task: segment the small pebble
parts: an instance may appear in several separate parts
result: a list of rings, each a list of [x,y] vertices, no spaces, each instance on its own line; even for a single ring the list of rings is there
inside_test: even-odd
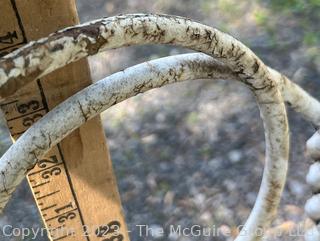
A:
[[[314,226],[314,227],[306,231],[305,236],[304,234],[305,241],[319,241],[320,239],[320,233],[319,231],[320,227]]]
[[[288,187],[291,193],[295,195],[295,196],[300,198],[304,197],[307,190],[307,186],[303,183],[298,181],[299,180],[288,180]]]
[[[320,194],[316,194],[318,195],[315,195],[307,201],[306,205],[305,206],[305,211],[309,217],[315,221],[316,221],[320,220]]]
[[[233,150],[228,153],[228,157],[232,163],[237,163],[241,160],[242,156],[242,155],[241,151],[237,150]]]
[[[309,138],[306,144],[307,152],[310,157],[314,159],[319,159],[320,157],[320,135],[317,131],[311,138]]]
[[[306,182],[312,187],[313,191],[320,191],[320,162],[319,162],[312,164],[309,169],[309,171],[306,177]]]

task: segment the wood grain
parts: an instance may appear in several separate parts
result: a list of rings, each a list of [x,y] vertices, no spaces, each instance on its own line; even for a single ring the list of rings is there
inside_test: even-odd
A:
[[[28,180],[46,227],[51,231],[51,240],[103,240],[117,235],[119,240],[129,240],[126,226],[113,169],[100,118],[94,118],[70,135],[58,145],[54,147],[46,157],[28,173]],[[18,138],[32,123],[40,118],[48,111],[65,99],[91,83],[90,73],[87,61],[81,60],[51,74],[42,79],[32,83],[18,91],[16,95],[9,98],[1,105],[4,112],[13,138]],[[64,27],[79,23],[74,0],[31,0],[27,1],[17,0],[1,0],[0,5],[2,14],[0,25],[0,50],[3,55],[29,41],[38,39]],[[57,230],[52,228],[63,227]],[[116,230],[118,225],[121,230]],[[102,236],[103,231],[107,236]]]

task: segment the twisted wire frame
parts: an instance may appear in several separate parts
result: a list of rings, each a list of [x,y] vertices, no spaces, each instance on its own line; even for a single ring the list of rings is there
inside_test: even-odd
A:
[[[262,238],[255,230],[266,229],[274,218],[279,204],[285,183],[288,164],[289,142],[289,133],[285,102],[315,125],[320,127],[320,103],[285,76],[267,66],[247,47],[229,35],[211,27],[203,25],[186,18],[176,16],[148,14],[131,14],[100,19],[61,30],[45,38],[32,42],[0,59],[0,101],[9,96],[28,83],[70,63],[105,50],[131,45],[154,44],[167,44],[185,47],[203,53],[185,54],[157,59],[134,66],[109,76],[87,87],[60,104],[25,132],[0,159],[0,182],[0,210],[2,211],[17,186],[21,182],[28,170],[56,144],[84,123],[108,108],[137,94],[172,83],[198,79],[227,79],[236,80],[248,86],[256,98],[265,130],[266,150],[264,171],[258,196],[249,217],[235,241],[249,241],[258,240]],[[306,213],[317,223],[320,219],[320,193],[320,164],[317,162],[311,166],[306,181],[312,186],[315,195],[306,203]],[[306,235],[306,240],[320,240],[316,227]],[[315,141],[308,144],[314,145]]]

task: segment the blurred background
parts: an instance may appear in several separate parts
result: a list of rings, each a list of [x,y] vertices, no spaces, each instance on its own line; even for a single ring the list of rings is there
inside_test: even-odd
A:
[[[149,238],[140,237],[135,225],[146,224],[153,229],[175,225],[189,226],[196,223],[205,226],[213,225],[236,236],[236,226],[244,223],[254,203],[258,191],[264,163],[264,135],[258,109],[252,94],[246,87],[238,83],[223,80],[219,81],[207,81],[207,80],[181,83],[150,91],[115,106],[104,112],[102,116],[128,224],[132,241],[151,240],[193,241],[206,240],[233,240],[229,237],[216,237],[206,238],[166,236]],[[215,27],[232,35],[248,46],[267,64],[285,74],[313,95],[319,98],[320,68],[320,0],[250,0],[246,1],[230,0],[154,0],[77,0],[78,9],[81,22],[122,13],[133,13],[142,12],[171,14],[185,16],[207,25]],[[304,240],[300,235],[275,237],[275,233],[279,230],[290,232],[306,224],[306,217],[302,208],[312,193],[305,182],[305,176],[312,161],[304,155],[306,141],[316,129],[288,107],[291,136],[290,166],[287,182],[278,215],[265,240]],[[93,79],[98,80],[123,68],[155,58],[188,52],[188,50],[174,47],[148,46],[124,48],[105,52],[89,58]],[[42,227],[42,222],[26,182],[24,182],[15,193],[0,221],[0,226],[9,224],[15,227]],[[1,128],[3,133],[0,139],[2,154],[10,144],[4,122]],[[1,240],[23,240],[18,238],[1,238]],[[46,237],[37,237],[37,241],[47,241]]]

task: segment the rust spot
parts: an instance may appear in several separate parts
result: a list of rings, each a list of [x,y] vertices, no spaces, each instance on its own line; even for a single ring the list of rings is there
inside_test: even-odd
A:
[[[212,40],[212,33],[209,29],[205,29],[206,34],[205,37],[206,39],[211,40]]]
[[[15,65],[12,59],[13,58],[7,58],[9,59],[5,59],[5,61],[1,61],[0,64],[0,69],[1,67],[8,76],[10,72],[15,66]]]
[[[0,96],[4,98],[5,98],[15,93],[17,89],[34,80],[41,74],[41,71],[37,70],[33,72],[29,74],[28,73],[26,78],[26,76],[20,76],[13,78],[9,78],[7,82],[0,88]]]
[[[272,180],[271,181],[269,184],[270,186],[270,191],[267,196],[266,199],[266,210],[267,212],[271,212],[275,207],[277,204],[277,198],[279,191],[282,187],[282,186],[279,182]]]
[[[176,40],[177,39],[173,38],[171,40],[166,43],[168,44],[174,44]]]
[[[256,74],[258,71],[260,67],[260,65],[257,59],[255,59],[255,61],[252,67],[253,71],[253,74]]]
[[[235,56],[235,61],[239,61],[245,54],[244,50],[243,53],[242,51],[239,55],[238,52],[236,58]]]

